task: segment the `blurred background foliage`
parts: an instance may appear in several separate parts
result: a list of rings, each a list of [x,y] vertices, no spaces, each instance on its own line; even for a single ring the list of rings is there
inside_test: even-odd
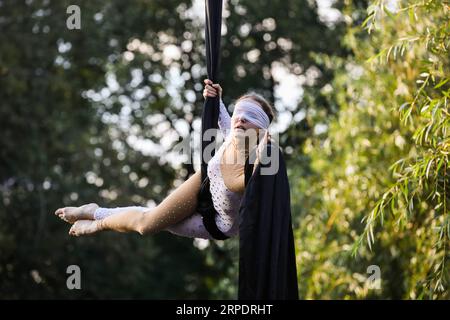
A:
[[[198,145],[193,137],[199,134],[203,83],[206,73],[204,51],[204,1],[160,0],[100,1],[0,0],[0,295],[2,299],[144,298],[149,299],[214,298],[235,299],[237,290],[238,240],[212,242],[176,237],[165,232],[148,238],[132,234],[105,233],[85,238],[69,238],[67,224],[52,216],[56,208],[94,202],[104,206],[155,205],[197,169]],[[300,297],[307,299],[354,299],[375,298],[420,299],[448,299],[448,265],[450,232],[448,187],[449,127],[449,1],[436,0],[336,0],[303,0],[267,1],[225,0],[220,82],[224,90],[224,102],[232,108],[233,98],[253,89],[273,101],[278,113],[274,129],[278,131],[288,165],[296,243]],[[82,290],[68,290],[66,268],[74,263],[82,269]],[[66,8],[73,3],[81,8],[81,30],[68,30]],[[368,266],[377,264],[381,272],[380,289],[370,288]],[[173,151],[183,140],[194,146],[194,152],[183,158]]]

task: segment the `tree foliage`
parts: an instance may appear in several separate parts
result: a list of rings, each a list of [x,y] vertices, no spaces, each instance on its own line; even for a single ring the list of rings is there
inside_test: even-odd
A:
[[[376,1],[368,6],[365,21],[354,25],[354,18],[359,17],[355,5],[349,5],[344,10],[346,20],[350,25],[343,41],[353,54],[345,60],[331,56],[317,56],[318,61],[336,67],[336,77],[329,91],[330,99],[337,101],[340,109],[338,116],[330,120],[327,134],[308,140],[304,149],[312,158],[311,164],[316,173],[302,185],[308,196],[304,206],[305,215],[298,231],[301,277],[309,280],[303,290],[305,297],[356,298],[372,297],[393,298],[448,298],[449,195],[448,191],[449,115],[448,100],[449,48],[449,26],[448,3],[440,1]],[[366,269],[370,265],[378,265],[381,270],[382,290],[372,290],[368,285]]]

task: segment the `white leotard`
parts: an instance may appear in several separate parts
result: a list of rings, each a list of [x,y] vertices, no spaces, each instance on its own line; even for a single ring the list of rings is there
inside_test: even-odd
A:
[[[231,237],[238,234],[238,213],[243,194],[231,191],[226,187],[221,173],[220,166],[223,153],[226,147],[231,141],[231,119],[225,106],[220,100],[220,110],[218,122],[218,126],[225,138],[225,141],[208,163],[207,172],[210,182],[210,188],[213,204],[218,214],[215,217],[217,227],[225,234]],[[202,218],[198,212],[194,214],[173,226],[168,227],[166,230],[177,235],[194,238],[213,239],[204,226]],[[151,209],[143,207],[121,207],[112,209],[104,208],[98,208],[94,215],[96,220],[102,219],[112,214],[131,209],[143,211],[148,211],[151,215]]]

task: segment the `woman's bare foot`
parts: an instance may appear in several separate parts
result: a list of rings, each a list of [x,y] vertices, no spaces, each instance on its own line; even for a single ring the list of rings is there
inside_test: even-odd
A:
[[[97,232],[101,230],[99,226],[99,221],[97,220],[77,220],[69,230],[69,234],[73,236],[77,236],[92,234]]]
[[[56,210],[55,215],[59,216],[63,220],[67,222],[72,224],[79,220],[94,220],[94,213],[99,206],[95,203],[91,203],[78,207],[68,207],[60,208]]]

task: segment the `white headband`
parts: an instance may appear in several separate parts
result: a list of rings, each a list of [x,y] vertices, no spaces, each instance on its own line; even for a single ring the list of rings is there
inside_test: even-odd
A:
[[[233,116],[240,117],[253,124],[263,129],[268,129],[270,122],[268,115],[264,111],[260,105],[250,99],[243,99],[239,100],[234,109]]]

